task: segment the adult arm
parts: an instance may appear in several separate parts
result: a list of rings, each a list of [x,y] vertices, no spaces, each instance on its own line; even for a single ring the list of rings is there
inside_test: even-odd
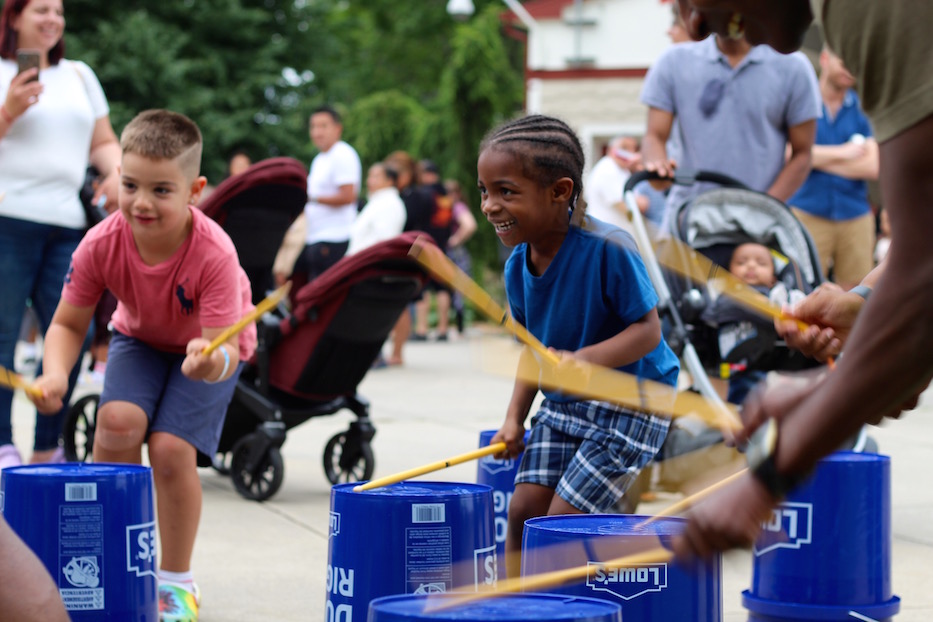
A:
[[[459,246],[466,242],[476,231],[478,227],[477,221],[468,207],[459,211],[457,218],[458,230],[449,238],[448,245],[451,248]]]
[[[38,69],[30,69],[14,77],[8,87],[5,100],[0,111],[0,138],[6,135],[9,130],[19,117],[30,107],[36,103],[44,88],[40,81],[29,81],[34,75],[38,73]]]
[[[19,622],[67,622],[69,618],[55,584],[45,567],[32,551],[28,548],[0,515],[0,596],[0,610],[4,620],[15,620]]]
[[[856,180],[877,180],[879,173],[879,148],[877,142],[871,138],[867,138],[863,144],[848,142],[841,145],[814,145],[812,149],[812,165],[813,169]]]
[[[309,199],[317,203],[331,207],[341,207],[350,203],[357,201],[358,193],[354,184],[346,184],[339,186],[336,194],[329,195],[309,197]]]
[[[101,173],[101,179],[92,200],[96,204],[102,195],[107,197],[106,209],[110,212],[116,211],[118,204],[117,200],[119,187],[119,167],[121,160],[121,149],[108,115],[96,120],[93,132],[89,156],[89,162]]]
[[[823,361],[840,353],[845,344],[865,301],[863,296],[843,289],[834,283],[824,283],[797,304],[784,309],[787,319],[775,319],[775,327],[778,333],[786,342],[789,347],[800,351],[807,356]],[[887,262],[883,261],[861,280],[860,284],[872,290],[886,268]],[[808,327],[802,331],[796,321],[803,321]]]
[[[775,462],[778,474],[803,474],[812,468],[817,460],[831,452],[863,425],[909,402],[929,382],[933,367],[933,325],[928,321],[933,302],[933,255],[929,251],[928,233],[933,223],[933,162],[927,156],[933,140],[933,115],[927,118],[881,145],[881,181],[884,204],[891,210],[892,237],[897,240],[887,258],[888,265],[856,322],[842,359],[816,386],[797,393],[800,401],[788,408],[775,390],[745,404],[750,418],[759,421],[783,414]],[[759,531],[756,523],[769,501],[759,500],[762,484],[750,476],[746,476],[698,505],[691,513],[685,536],[674,543],[678,555],[704,554],[730,546],[748,545]]]
[[[657,172],[660,176],[672,177],[677,164],[669,158],[665,148],[672,129],[674,117],[673,113],[654,107],[649,107],[646,132],[642,140],[642,158],[645,170]]]
[[[816,127],[816,120],[814,119],[790,127],[788,131],[788,141],[790,152],[784,166],[771,186],[766,193],[785,203],[797,191],[806,179],[811,169],[811,149],[814,143]]]

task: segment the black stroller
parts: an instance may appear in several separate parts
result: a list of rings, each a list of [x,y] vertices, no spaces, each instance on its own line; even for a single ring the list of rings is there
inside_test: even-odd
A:
[[[683,276],[684,269],[671,270],[660,265],[652,247],[652,238],[668,236],[705,256],[714,264],[727,269],[733,251],[738,244],[756,242],[769,248],[775,261],[775,277],[786,289],[809,293],[822,282],[818,254],[809,233],[786,205],[773,197],[750,189],[731,177],[713,172],[678,172],[672,183],[684,185],[709,182],[717,186],[684,203],[670,216],[666,230],[649,233],[632,191],[640,182],[658,178],[654,173],[640,172],[630,178],[624,188],[624,201],[630,214],[639,248],[659,297],[659,313],[670,327],[665,337],[690,376],[690,389],[701,394],[714,404],[724,404],[709,377],[727,378],[732,360],[723,356],[719,327],[710,323],[708,313],[718,293],[708,283]],[[767,319],[757,324],[754,330],[739,337],[740,345],[732,350],[753,361],[757,371],[797,371],[817,366],[816,362],[791,349],[779,337]],[[682,417],[674,421],[659,457],[660,462],[715,444],[723,439],[720,431]],[[877,447],[863,430],[845,448],[857,451],[876,451]],[[686,253],[674,260],[689,262]],[[666,262],[672,259],[671,253],[665,253]]]
[[[369,418],[369,403],[355,392],[401,312],[423,287],[425,274],[406,254],[417,235],[410,233],[373,246],[341,261],[323,275],[294,294],[291,313],[281,308],[264,316],[258,324],[259,341],[256,353],[241,375],[227,414],[216,456],[198,455],[199,466],[212,466],[221,473],[230,474],[237,491],[246,498],[260,501],[270,498],[280,487],[285,473],[281,452],[287,430],[313,417],[329,415],[346,408],[358,416],[347,431],[333,436],[324,449],[324,469],[330,483],[369,479],[375,466],[370,443],[375,431]],[[286,230],[302,210],[306,200],[304,167],[298,162],[284,157],[255,164],[240,176],[222,182],[201,207],[224,227],[237,247],[242,264],[252,280],[254,299],[262,299],[264,292],[257,283],[271,282],[271,266]],[[72,461],[90,460],[92,452],[98,395],[89,395],[75,402],[67,417],[64,431],[66,458]]]

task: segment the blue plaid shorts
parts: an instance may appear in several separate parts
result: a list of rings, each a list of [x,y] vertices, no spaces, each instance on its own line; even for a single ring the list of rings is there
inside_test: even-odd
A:
[[[546,398],[532,420],[530,436],[514,483],[534,483],[554,489],[557,495],[581,511],[595,513],[611,511],[638,475],[641,469],[655,457],[667,435],[670,419],[636,411],[605,402],[591,401],[556,402]]]

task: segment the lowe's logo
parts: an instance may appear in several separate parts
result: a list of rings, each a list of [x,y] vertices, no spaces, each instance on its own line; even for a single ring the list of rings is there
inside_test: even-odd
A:
[[[783,548],[797,550],[803,545],[812,543],[813,504],[808,503],[786,502],[773,509],[770,520],[762,524],[762,531],[754,545],[753,550],[755,556],[760,556],[771,551]]]
[[[126,526],[127,572],[134,572],[138,578],[146,575],[156,576],[156,563],[157,559],[156,552],[156,540],[155,521],[145,523]]]
[[[336,512],[329,512],[329,536],[332,537],[338,535],[340,532],[340,513]]]
[[[659,563],[647,564],[636,567],[626,567],[608,568],[597,562],[588,562],[588,569],[586,585],[596,591],[608,592],[624,600],[630,600],[648,593],[659,592],[668,587],[668,568],[666,563]]]
[[[482,469],[491,475],[494,475],[498,473],[510,471],[515,468],[515,459],[511,458],[501,459],[497,459],[491,456],[485,456],[480,459],[480,465]]]

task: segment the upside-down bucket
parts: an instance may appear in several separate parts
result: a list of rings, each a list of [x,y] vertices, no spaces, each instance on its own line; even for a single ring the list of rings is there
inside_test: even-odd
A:
[[[115,621],[156,622],[158,618],[156,543],[151,469],[145,466],[121,464],[74,464],[21,466],[4,469],[0,475],[0,508],[10,526],[45,565],[57,585],[64,605],[73,621]]]
[[[473,591],[484,585],[494,585],[496,580],[496,556],[492,525],[492,497],[490,486],[466,483],[420,482],[401,483],[359,492],[352,491],[357,484],[343,484],[332,487],[331,497],[327,576],[326,622],[365,622],[370,602],[377,597],[400,594],[425,594],[449,592],[455,589]]]
[[[678,518],[660,518],[645,526],[648,516],[588,514],[533,518],[526,521],[522,549],[522,576],[579,567],[589,567],[585,580],[555,588],[548,588],[550,592],[603,599],[620,604],[624,621],[655,622],[688,621],[695,622],[720,622],[722,618],[721,559],[718,555],[706,562],[697,560],[685,565],[668,562],[647,563],[632,567],[606,568],[602,562],[661,546],[669,549],[672,538],[682,532],[686,521]]]
[[[494,531],[497,548],[497,555],[498,577],[505,577],[505,542],[507,530],[507,517],[509,504],[514,492],[514,482],[523,454],[519,454],[515,458],[499,459],[489,456],[484,456],[477,461],[477,483],[488,485],[492,488],[492,492],[494,515]],[[479,448],[488,447],[497,430],[487,430],[480,433]],[[530,432],[526,431],[524,439],[527,443]]]
[[[836,620],[843,621],[861,620],[886,621],[899,611],[900,599],[892,593],[891,564],[890,458],[883,455],[842,451],[828,456],[819,462],[812,477],[776,508],[753,547],[753,569],[751,589],[743,592],[743,604],[749,611],[749,621],[756,622]]]
[[[456,599],[457,595],[406,595],[382,597],[373,601],[370,605],[368,622],[622,622],[620,606],[602,600],[551,594],[512,594],[451,606],[450,599]]]

